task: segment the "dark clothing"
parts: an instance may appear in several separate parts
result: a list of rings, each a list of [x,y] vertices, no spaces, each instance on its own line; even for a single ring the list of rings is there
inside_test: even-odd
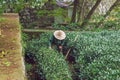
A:
[[[51,36],[49,42],[49,46],[55,45],[58,46],[63,46],[65,41],[63,40],[59,40],[57,39],[53,36]]]
[[[62,52],[62,47],[60,50],[59,46],[63,46],[65,42],[65,40],[59,40],[54,37],[54,35],[52,35],[49,40],[49,47],[51,47],[58,51],[58,52]]]
[[[68,45],[68,40],[67,39],[61,40],[56,39],[54,36],[51,36],[49,40],[49,47],[51,47],[59,52],[63,52],[61,53],[65,56],[68,51],[71,47],[70,46],[72,45]],[[74,63],[75,61],[75,57],[74,56],[76,53],[74,48],[72,48],[67,59],[69,62]],[[62,46],[62,49],[60,50],[59,46]]]

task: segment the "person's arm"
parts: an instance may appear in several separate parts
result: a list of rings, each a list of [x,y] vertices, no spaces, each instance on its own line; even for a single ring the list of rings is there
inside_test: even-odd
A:
[[[63,47],[65,42],[65,40],[62,40],[61,43],[62,44],[58,46],[61,52],[62,52]]]

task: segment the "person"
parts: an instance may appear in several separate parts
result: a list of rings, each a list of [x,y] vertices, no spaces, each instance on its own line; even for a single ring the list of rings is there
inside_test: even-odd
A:
[[[73,46],[72,48],[70,47],[72,45],[69,45],[69,41],[66,37],[66,35],[64,31],[60,30],[56,30],[50,38],[49,41],[49,49],[53,49],[52,48],[63,54],[65,57],[67,53],[70,48],[72,49],[70,50],[70,51],[68,56],[66,60],[70,63],[75,63],[75,59],[76,51],[77,51]]]
[[[63,46],[65,42],[66,35],[64,31],[60,30],[56,30],[50,38],[49,41],[49,49],[55,48],[53,49],[55,49],[59,52],[62,52]]]

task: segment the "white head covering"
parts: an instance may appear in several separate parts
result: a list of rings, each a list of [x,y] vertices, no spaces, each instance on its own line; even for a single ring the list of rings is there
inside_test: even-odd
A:
[[[66,35],[64,31],[60,30],[57,30],[53,33],[55,34],[53,34],[56,39],[61,40],[65,39]]]

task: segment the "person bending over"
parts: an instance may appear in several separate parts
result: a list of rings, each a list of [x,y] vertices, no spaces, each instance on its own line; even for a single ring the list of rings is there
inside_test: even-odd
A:
[[[52,49],[52,48],[57,50],[58,52],[62,52],[62,49],[65,42],[66,35],[64,31],[60,30],[56,30],[50,38],[49,41],[49,48]]]

